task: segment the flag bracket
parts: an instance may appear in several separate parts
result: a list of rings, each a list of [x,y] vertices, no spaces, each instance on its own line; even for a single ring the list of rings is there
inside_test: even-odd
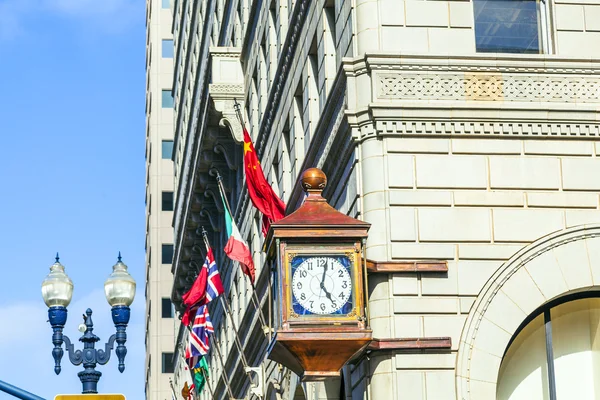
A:
[[[244,371],[250,375],[250,376],[255,375],[251,380],[251,385],[250,389],[251,393],[261,399],[263,398],[264,394],[264,369],[262,365],[258,367],[246,367]]]
[[[270,336],[268,335],[275,332],[274,328],[270,327],[266,325],[265,325],[261,328],[263,328],[263,332],[265,336]]]

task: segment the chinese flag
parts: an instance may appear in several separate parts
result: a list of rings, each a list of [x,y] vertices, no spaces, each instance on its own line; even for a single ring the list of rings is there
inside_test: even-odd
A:
[[[271,222],[277,221],[285,216],[285,203],[275,193],[265,177],[256,153],[251,139],[245,126],[243,130],[244,136],[244,166],[246,177],[246,181],[249,195],[254,206],[263,213],[263,222],[262,233],[266,236]]]

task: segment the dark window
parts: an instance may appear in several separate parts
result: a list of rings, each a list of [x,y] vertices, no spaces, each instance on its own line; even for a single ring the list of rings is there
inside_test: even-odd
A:
[[[168,90],[162,90],[162,108],[173,108],[174,102],[171,89],[166,89]]]
[[[162,264],[171,264],[173,260],[173,244],[162,244]]]
[[[473,0],[475,23],[476,49],[479,52],[518,53],[541,53],[540,36],[540,0]]]
[[[163,140],[162,143],[162,159],[172,159],[173,147],[173,140]]]
[[[173,211],[173,192],[169,191],[166,191],[162,192],[162,211]]]
[[[162,314],[162,318],[173,318],[174,316],[174,312],[171,300],[168,298],[162,298],[162,311],[161,309]]]
[[[173,353],[162,353],[162,373],[174,373]]]

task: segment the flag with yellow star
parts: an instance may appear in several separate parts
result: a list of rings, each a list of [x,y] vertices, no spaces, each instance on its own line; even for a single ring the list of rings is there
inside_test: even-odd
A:
[[[244,136],[244,166],[248,191],[250,197],[253,204],[263,215],[263,224],[262,231],[265,237],[271,223],[277,221],[285,216],[285,204],[274,191],[266,179],[255,150],[251,139],[245,126],[243,130]]]

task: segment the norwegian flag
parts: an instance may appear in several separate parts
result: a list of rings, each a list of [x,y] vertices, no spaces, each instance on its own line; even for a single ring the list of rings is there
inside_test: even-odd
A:
[[[202,269],[208,269],[208,277],[206,290],[205,303],[209,302],[224,292],[222,281],[213,255],[212,248],[209,248],[205,262]]]
[[[187,326],[193,317],[196,307],[205,305],[224,292],[223,286],[213,253],[212,248],[209,247],[205,261],[198,276],[189,291],[185,293],[182,297],[186,310],[182,318],[182,323]]]
[[[209,334],[214,334],[214,329],[209,315],[207,306],[204,305],[198,308],[189,337],[188,344],[186,348],[186,355],[185,357],[188,361],[188,366],[191,362],[193,357],[203,356],[207,354],[210,346],[209,341]]]

